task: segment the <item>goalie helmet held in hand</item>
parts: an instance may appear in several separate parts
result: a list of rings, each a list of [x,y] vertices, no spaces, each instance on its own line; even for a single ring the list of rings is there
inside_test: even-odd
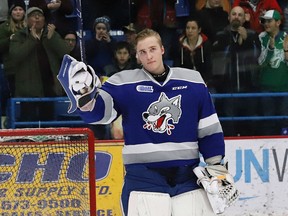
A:
[[[94,108],[95,101],[96,97],[98,93],[98,89],[101,85],[100,79],[96,75],[92,67],[82,62],[80,62],[68,55],[64,55],[64,56],[59,73],[57,77],[64,89],[71,103],[67,113],[72,113],[78,108],[83,111],[88,111]]]

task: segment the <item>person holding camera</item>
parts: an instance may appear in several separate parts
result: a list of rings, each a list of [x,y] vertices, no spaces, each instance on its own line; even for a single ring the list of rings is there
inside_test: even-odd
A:
[[[116,42],[111,36],[109,32],[110,30],[110,18],[106,16],[102,16],[95,19],[93,26],[93,37],[85,42],[85,47],[86,53],[87,63],[92,66],[98,76],[100,77],[104,76],[104,68],[105,66],[113,63],[114,55],[114,50]]]
[[[93,26],[93,37],[89,40],[85,41],[86,59],[87,63],[93,68],[95,72],[100,78],[103,83],[106,77],[104,67],[113,63],[114,59],[114,50],[116,45],[116,41],[110,34],[110,18],[107,16],[103,16],[95,19]],[[100,140],[107,139],[111,139],[110,129],[110,125],[94,125],[89,127],[94,131],[96,138]]]

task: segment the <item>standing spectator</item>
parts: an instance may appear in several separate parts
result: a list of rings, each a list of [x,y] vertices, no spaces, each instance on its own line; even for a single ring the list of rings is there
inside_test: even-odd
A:
[[[241,6],[244,9],[245,13],[245,21],[246,19],[245,26],[247,28],[249,28],[257,32],[258,34],[265,30],[264,29],[259,20],[262,15],[268,10],[276,10],[280,12],[282,15],[282,11],[279,5],[276,0],[234,0],[233,7],[237,6]]]
[[[93,27],[93,38],[85,42],[85,48],[87,56],[87,63],[90,64],[95,71],[98,76],[100,77],[102,82],[106,81],[105,80],[105,72],[104,67],[113,63],[114,55],[114,50],[116,42],[114,38],[110,36],[110,18],[107,16],[103,16],[95,19]],[[93,125],[93,128],[91,128],[94,132],[97,139],[102,140],[111,138],[110,129],[110,125]]]
[[[178,54],[174,61],[174,66],[178,66],[190,69],[197,70],[201,75],[207,84],[211,78],[211,71],[212,67],[211,52],[212,49],[211,44],[206,35],[201,32],[201,26],[200,21],[196,18],[189,18],[186,23],[186,27],[184,31],[184,34],[180,37],[179,41],[179,45]]]
[[[74,58],[79,61],[81,60],[80,48],[77,42],[77,33],[74,31],[69,31],[64,35],[64,39],[68,45],[70,49],[70,55]]]
[[[8,17],[8,12],[9,11],[8,7],[9,9],[8,4],[8,0],[1,0],[0,3],[0,24],[6,21]]]
[[[109,17],[105,16],[101,17],[96,18],[93,27],[93,38],[85,42],[85,48],[87,56],[87,63],[92,66],[96,73],[96,74],[100,76],[100,77],[105,75],[104,72],[104,67],[107,65],[111,64],[113,61],[114,56],[115,40],[111,37],[109,32],[110,30],[110,21]]]
[[[56,26],[56,30],[62,37],[68,30],[72,29],[76,31],[77,25],[77,21],[76,19],[68,18],[67,15],[71,15],[72,14],[74,10],[74,6],[71,0],[30,0],[29,3],[29,7],[38,7],[43,10],[46,20],[47,23],[50,23],[55,25]]]
[[[219,31],[221,31],[229,24],[228,19],[228,14],[227,12],[223,10],[223,8],[221,4],[221,0],[207,0],[205,7],[196,13],[199,19],[202,23],[202,32],[207,36],[211,43],[213,43],[215,39],[216,33]]]
[[[260,53],[260,42],[258,38],[258,34],[254,31],[243,27],[245,20],[245,13],[242,7],[234,6],[229,15],[229,21],[230,23],[224,30],[217,33],[215,41],[213,45],[213,71],[216,74],[213,81],[216,88],[216,92],[221,93],[246,93],[255,92],[257,89],[256,81],[259,69],[257,59]],[[215,104],[220,116],[230,117],[239,116],[252,116],[257,114],[257,100],[254,98],[225,98],[223,99],[217,99]],[[225,136],[248,135],[255,135],[255,128],[252,121],[250,123],[244,122],[245,126],[242,125],[243,122],[231,121],[226,121],[222,123]]]
[[[281,16],[279,12],[275,10],[268,10],[265,14],[261,19],[262,24],[263,23],[265,31],[260,34],[259,37],[261,44],[261,53],[258,60],[260,65],[260,86],[262,92],[288,92],[288,37],[287,33],[280,30],[281,20]],[[268,116],[279,115],[288,115],[288,97],[265,97],[261,100],[262,102],[261,107],[264,115]],[[264,125],[264,131],[266,135],[280,134],[281,127],[286,126],[284,121],[280,123],[276,121],[270,121]]]
[[[64,55],[69,53],[69,48],[65,42],[55,30],[55,26],[51,24],[46,25],[43,11],[39,8],[35,7],[30,7],[27,12],[27,27],[15,33],[11,38],[9,54],[13,63],[15,66],[14,75],[15,73],[15,97],[53,97],[59,95],[63,95],[63,91],[59,88],[60,86],[56,76],[60,68],[61,62]],[[45,103],[33,104],[28,102],[21,104],[21,116],[22,120],[51,120],[53,113],[53,106],[49,104],[45,105]]]
[[[1,89],[3,90],[1,100],[1,104],[2,112],[3,114],[6,109],[7,100],[10,96],[14,96],[15,86],[15,81],[13,73],[13,68],[15,65],[11,62],[9,54],[10,39],[11,35],[18,31],[22,29],[26,26],[25,17],[25,5],[23,0],[19,0],[14,2],[11,6],[9,10],[9,15],[8,20],[0,25],[0,51],[1,59],[3,60],[3,64],[4,74],[2,74],[2,78]]]

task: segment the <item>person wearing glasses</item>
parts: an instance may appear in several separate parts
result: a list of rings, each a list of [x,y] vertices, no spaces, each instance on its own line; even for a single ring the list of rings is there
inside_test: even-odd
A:
[[[70,15],[76,12],[75,11],[74,1],[68,0],[29,0],[29,7],[38,7],[43,10],[45,17],[47,22],[52,23],[56,26],[56,31],[63,37],[66,32],[71,29],[76,30],[77,28],[77,22],[76,20],[72,18],[71,20]]]
[[[64,35],[64,39],[65,41],[68,45],[70,49],[70,55],[76,59],[79,60],[81,60],[80,48],[79,47],[77,39],[77,33],[74,31],[69,31]]]
[[[20,30],[10,37],[10,45],[9,54],[11,58],[11,63],[16,66],[14,71],[15,77],[15,97],[48,97],[63,96],[64,93],[56,77],[60,68],[62,59],[65,54],[69,54],[69,48],[63,39],[55,30],[55,25],[51,24],[46,24],[46,21],[43,10],[37,7],[31,7],[26,11],[27,21],[27,27]],[[37,102],[39,104],[26,102],[27,103],[21,103],[21,120],[28,121],[45,121],[53,119],[53,104]]]

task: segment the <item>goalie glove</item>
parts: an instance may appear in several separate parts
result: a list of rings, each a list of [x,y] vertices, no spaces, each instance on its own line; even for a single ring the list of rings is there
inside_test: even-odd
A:
[[[83,63],[78,61],[72,57],[68,55],[64,55],[64,56],[59,73],[57,77],[64,89],[70,101],[70,105],[68,109],[68,113],[73,113],[78,107],[82,111],[91,111],[94,107],[98,90],[101,86],[100,79],[96,75],[92,67]]]
[[[221,165],[209,165],[211,166],[202,167],[200,166],[193,169],[194,173],[198,177],[197,184],[202,185],[207,194],[208,198],[214,212],[214,213],[219,214],[223,213],[227,207],[231,206],[235,202],[236,202],[239,196],[239,192],[235,186],[234,181],[232,175],[228,171],[225,166]]]

